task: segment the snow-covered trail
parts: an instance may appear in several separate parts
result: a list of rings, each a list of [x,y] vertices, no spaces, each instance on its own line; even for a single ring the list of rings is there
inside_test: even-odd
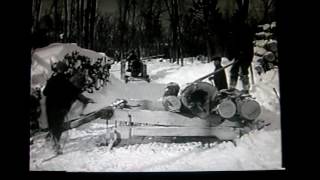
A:
[[[146,81],[130,82],[126,84],[120,79],[116,78],[114,74],[111,74],[110,78],[110,82],[100,90],[92,94],[86,93],[83,94],[93,99],[96,103],[92,104],[88,104],[88,105],[83,113],[88,113],[102,108],[108,106],[117,99],[138,100],[151,101],[149,102],[161,103],[161,99],[165,89],[166,84],[160,84],[152,82],[148,84]],[[76,117],[80,113],[81,107],[81,102],[76,102],[73,107],[70,113],[70,117]]]
[[[145,144],[137,144],[115,148],[111,151],[108,151],[107,147],[103,146],[97,147],[97,143],[101,138],[104,132],[102,126],[93,123],[90,129],[95,132],[86,133],[75,130],[69,132],[69,137],[64,149],[64,154],[48,161],[41,162],[49,157],[51,153],[49,148],[32,148],[30,160],[30,170],[69,171],[100,172],[152,172],[157,171],[161,172],[166,171],[208,171],[231,170],[254,170],[281,169],[281,137],[279,131],[255,131],[236,140],[235,144],[231,142],[215,143],[204,143],[199,142],[179,143],[162,143],[156,142]],[[42,144],[43,146],[47,145],[44,141],[35,143],[38,145]],[[32,155],[37,153],[44,155],[36,158]]]

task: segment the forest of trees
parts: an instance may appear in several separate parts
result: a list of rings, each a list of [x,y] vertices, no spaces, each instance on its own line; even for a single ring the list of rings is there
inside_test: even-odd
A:
[[[194,56],[201,54],[211,57],[215,52],[219,44],[215,43],[216,39],[225,34],[235,15],[241,14],[244,20],[254,29],[258,24],[269,23],[275,20],[275,0],[114,0],[117,8],[112,12],[103,12],[100,5],[102,0],[32,0],[32,14],[31,33],[33,37],[32,42],[33,48],[41,47],[56,42],[62,42],[77,43],[79,46],[100,52],[104,52],[109,56],[113,57],[116,50],[124,57],[128,51],[134,49],[142,57],[163,54],[174,62],[183,64],[183,57]]]

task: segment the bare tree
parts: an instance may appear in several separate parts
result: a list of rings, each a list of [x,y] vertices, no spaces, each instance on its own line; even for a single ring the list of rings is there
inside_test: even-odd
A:
[[[84,47],[88,48],[89,46],[89,36],[90,26],[89,28],[90,24],[90,14],[91,4],[90,0],[87,0],[86,3],[86,7],[84,13],[85,14],[84,21]]]
[[[217,0],[200,0],[196,1],[194,0],[193,3],[193,11],[195,15],[195,17],[202,25],[203,32],[207,54],[208,58],[208,62],[210,62],[212,58],[212,38],[216,21],[217,11]]]
[[[39,28],[38,25],[39,27],[40,16],[42,4],[42,0],[33,0],[32,3],[33,12],[31,13],[34,15],[33,20],[32,31],[34,31],[38,29]]]
[[[268,16],[270,11],[273,9],[274,9],[275,0],[274,2],[274,0],[261,0],[263,4],[264,9],[263,18],[262,22],[265,23],[267,23],[269,20],[269,16]]]
[[[117,3],[118,3],[119,13],[119,21],[118,28],[120,32],[120,53],[121,59],[124,59],[124,52],[125,52],[127,47],[124,41],[125,40],[125,36],[127,32],[127,17],[129,9],[129,0],[118,0]],[[125,71],[125,62],[123,61],[121,61],[121,78],[124,79]]]
[[[239,10],[238,10],[240,21],[245,21],[247,19],[249,10],[249,0],[237,0],[237,2]]]
[[[120,36],[120,40],[121,56],[123,56],[124,52],[125,52],[127,47],[125,43],[125,38],[127,31],[127,23],[129,8],[130,1],[128,0],[118,0],[119,16],[119,26]]]
[[[75,3],[74,0],[71,0],[69,8],[70,12],[69,19],[69,32],[68,37],[70,41],[74,41],[73,36],[74,32],[73,29],[74,25],[73,24],[74,20],[73,22],[75,12],[74,11],[75,7]]]
[[[80,15],[80,35],[79,33],[80,41],[80,45],[83,46],[84,44],[84,25],[85,9],[85,4],[84,0],[81,0]]]
[[[55,34],[56,38],[59,38],[59,33],[60,27],[58,26],[62,25],[62,22],[60,18],[59,18],[62,13],[59,14],[58,9],[58,0],[55,0],[54,3],[54,14],[55,24],[56,30],[55,28],[56,36]],[[60,23],[61,21],[61,25]]]
[[[68,35],[67,37],[68,33],[68,0],[64,0],[64,35],[65,39],[64,37],[64,42],[66,42]]]
[[[76,28],[77,26],[76,31],[76,36],[75,40],[76,39],[79,44],[80,42],[80,37],[81,39],[80,34],[81,34],[80,23],[80,2],[82,2],[78,0],[74,1],[76,2],[76,18],[75,16],[76,22]]]
[[[170,28],[172,36],[172,46],[171,50],[172,58],[171,62],[176,62],[179,57],[178,56],[178,26],[179,22],[178,15],[178,1],[176,0],[165,0],[165,5],[166,5],[169,16],[170,22]]]
[[[93,43],[94,37],[95,28],[96,16],[96,2],[97,4],[96,0],[91,0],[91,6],[90,21],[90,29],[89,40],[90,38],[89,43],[90,41],[89,47],[90,49],[94,49],[94,41]]]

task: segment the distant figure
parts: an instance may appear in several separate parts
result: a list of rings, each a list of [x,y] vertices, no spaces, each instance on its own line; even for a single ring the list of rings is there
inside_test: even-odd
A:
[[[117,50],[116,49],[114,56],[114,60],[115,58],[116,62],[120,62],[121,58],[120,52]]]
[[[248,73],[249,72],[249,68],[253,59],[253,33],[250,27],[246,23],[237,21],[233,29],[234,44],[234,48],[233,51],[235,60],[239,60],[234,64],[232,66],[230,72],[230,82],[229,87],[232,91],[236,87],[239,75],[243,85],[243,92],[248,93],[250,88]]]
[[[127,72],[131,72],[131,76],[134,77],[138,77],[141,72],[142,75],[142,70],[143,64],[139,58],[138,57],[133,50],[132,50],[127,60],[128,60],[129,65],[128,69],[129,71]]]
[[[69,80],[64,73],[67,69],[67,65],[62,62],[58,62],[56,67],[57,71],[48,81],[43,93],[46,97],[46,107],[49,131],[52,136],[54,144],[54,149],[57,154],[62,154],[62,150],[60,144],[60,138],[63,131],[63,124],[66,117],[72,105],[77,99],[84,103],[84,104],[93,103],[93,100],[82,95],[82,88],[85,82],[84,75],[77,73]]]
[[[128,70],[126,71],[131,72],[132,72],[132,66],[133,62],[138,61],[139,61],[138,57],[137,56],[134,51],[135,50],[131,50],[131,51],[127,59],[128,65]]]

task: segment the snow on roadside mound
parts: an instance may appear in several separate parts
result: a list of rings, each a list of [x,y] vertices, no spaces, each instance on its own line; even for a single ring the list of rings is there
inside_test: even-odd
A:
[[[31,73],[31,79],[32,81],[31,86],[39,85],[41,86],[45,84],[47,79],[52,74],[51,65],[53,63],[63,60],[66,54],[70,54],[75,51],[79,52],[80,55],[85,56],[90,58],[92,62],[94,62],[99,58],[106,56],[101,53],[96,52],[88,49],[82,48],[75,43],[53,43],[49,45],[41,48],[35,49],[32,55],[31,60],[32,58]]]
[[[267,109],[278,114],[280,113],[280,105],[279,100],[275,92],[276,91],[280,97],[279,82],[279,78],[278,71],[276,68],[275,70],[271,70],[269,71],[265,74],[263,74],[259,77],[259,76],[254,76],[259,78],[260,79],[257,78],[257,80],[256,84],[252,86],[252,90],[251,92],[258,102]]]
[[[38,165],[30,164],[31,170],[75,171],[112,172],[126,171],[131,172],[170,171],[208,171],[231,170],[254,170],[281,169],[281,146],[280,131],[271,131],[267,132],[262,130],[253,132],[236,140],[236,146],[231,142],[224,142],[220,144],[213,143],[207,144],[201,144],[200,142],[180,143],[153,143],[127,146],[108,151],[106,147],[98,147],[88,151],[84,145],[80,150],[64,154],[50,161]]]

